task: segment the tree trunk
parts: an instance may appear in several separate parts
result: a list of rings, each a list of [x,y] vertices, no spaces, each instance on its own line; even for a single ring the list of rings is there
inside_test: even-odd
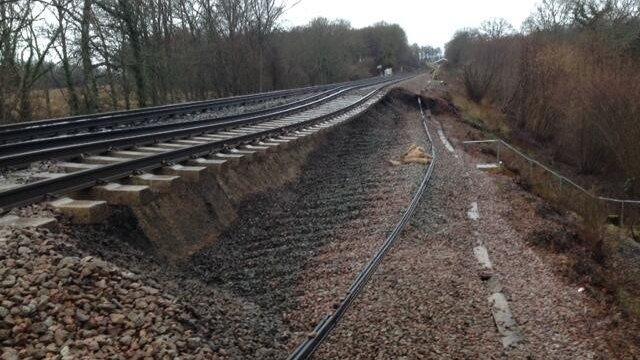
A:
[[[87,112],[94,113],[98,108],[98,91],[91,58],[90,22],[92,11],[92,0],[84,0],[82,20],[81,21],[81,53],[83,72],[85,84],[84,85],[84,99]]]
[[[62,68],[66,87],[68,92],[68,96],[67,100],[71,114],[74,115],[79,113],[79,101],[74,84],[73,77],[69,60],[67,44],[66,31],[64,31],[64,10],[60,4],[58,4],[58,23],[61,30],[60,35],[60,39],[61,51],[60,55]]]
[[[124,25],[128,35],[133,57],[133,63],[131,67],[136,85],[138,102],[138,107],[143,107],[147,105],[147,89],[144,71],[145,70],[140,33],[138,27],[137,17],[140,16],[133,7],[130,0],[118,0],[122,11]]]

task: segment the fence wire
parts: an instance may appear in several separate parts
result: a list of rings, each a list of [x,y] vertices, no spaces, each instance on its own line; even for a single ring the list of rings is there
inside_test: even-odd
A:
[[[620,199],[600,196],[586,189],[572,180],[525,154],[510,144],[500,139],[491,140],[465,141],[463,146],[491,144],[495,146],[494,150],[499,164],[511,155],[516,155],[509,159],[509,166],[518,169],[521,174],[527,176],[531,186],[545,193],[546,196],[563,203],[586,216],[600,216],[602,212],[608,215],[615,214],[619,216],[619,225],[624,226],[625,222],[629,224],[636,224],[640,218],[640,200]]]

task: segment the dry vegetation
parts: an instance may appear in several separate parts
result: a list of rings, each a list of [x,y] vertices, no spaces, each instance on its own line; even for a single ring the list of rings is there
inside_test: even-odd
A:
[[[621,198],[640,198],[640,41],[640,2],[635,0],[624,1],[602,0],[545,0],[527,22],[522,32],[517,33],[503,24],[488,22],[480,29],[463,30],[447,46],[449,82],[462,91],[450,98],[462,111],[462,119],[469,124],[513,142],[578,178],[592,193],[603,193]],[[610,215],[621,213],[621,205],[595,200],[509,152],[502,152],[503,159],[521,186],[542,196],[557,207],[575,211],[583,219],[578,244],[558,246],[552,238],[540,245],[576,253],[576,272],[590,275],[594,282],[610,290],[629,313],[640,315],[640,282],[637,228],[640,209],[628,204],[624,211],[626,229],[610,226],[607,222],[619,223],[621,219]]]
[[[553,159],[575,166],[578,172],[586,174],[601,174],[626,184],[626,197],[640,197],[640,149],[637,145],[640,138],[640,42],[640,2],[623,7],[612,1],[593,0],[562,2],[546,1],[528,23],[529,31],[524,33],[501,32],[497,35],[475,30],[462,31],[448,44],[447,55],[453,72],[459,77],[469,99],[484,106],[488,104],[504,113],[504,120],[490,126],[507,137],[511,128],[515,136],[529,137],[531,141],[553,149]],[[555,3],[572,3],[563,8],[566,13],[561,24],[544,17]]]
[[[247,93],[353,80],[378,74],[378,67],[410,70],[421,67],[425,58],[439,55],[439,49],[409,45],[404,30],[398,25],[381,22],[361,29],[354,29],[347,21],[316,18],[307,25],[284,29],[281,20],[288,4],[282,0],[10,0],[0,2],[0,123],[17,122],[52,116],[87,113],[236,95]]]

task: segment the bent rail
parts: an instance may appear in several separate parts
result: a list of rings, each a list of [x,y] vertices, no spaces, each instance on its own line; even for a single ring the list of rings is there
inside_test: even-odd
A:
[[[435,147],[434,149],[432,138],[427,125],[427,117],[423,111],[421,100],[418,99],[424,128],[430,143],[430,150],[433,157],[432,162],[426,170],[420,185],[407,209],[404,213],[400,221],[373,258],[358,275],[334,313],[324,318],[315,328],[312,336],[305,341],[289,356],[288,360],[301,360],[310,358],[317,349],[326,339],[342,318],[348,309],[362,291],[384,258],[395,244],[398,239],[400,234],[410,220],[416,209],[428,184],[434,169],[436,158]]]

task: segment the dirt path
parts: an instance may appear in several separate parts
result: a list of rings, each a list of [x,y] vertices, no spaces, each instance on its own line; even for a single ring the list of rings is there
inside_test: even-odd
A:
[[[530,227],[564,229],[562,219],[538,217],[532,209],[543,205],[529,194],[528,201],[520,202],[521,208],[513,208],[513,198],[527,196],[515,187],[507,188],[487,174],[475,169],[476,161],[458,150],[450,153],[435,134],[439,157],[432,182],[409,228],[335,332],[316,354],[317,359],[453,358],[458,359],[522,358],[551,359],[635,358],[633,354],[618,354],[610,345],[612,319],[602,313],[602,309],[579,284],[570,282],[555,271],[556,264],[537,252],[528,245],[528,233],[513,225],[520,222],[528,223]],[[523,338],[510,349],[504,349],[502,343],[504,336],[497,331],[488,297],[495,293],[503,294]],[[493,282],[484,282],[488,275],[474,255],[474,248],[481,244],[486,247],[492,266]],[[430,129],[436,134],[437,127],[433,122]]]

